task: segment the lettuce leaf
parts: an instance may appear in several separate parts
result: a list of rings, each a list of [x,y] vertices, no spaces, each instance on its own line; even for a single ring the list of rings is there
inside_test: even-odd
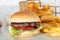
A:
[[[11,31],[11,35],[14,36],[23,32],[23,30],[16,30],[15,28],[11,28],[10,31]]]

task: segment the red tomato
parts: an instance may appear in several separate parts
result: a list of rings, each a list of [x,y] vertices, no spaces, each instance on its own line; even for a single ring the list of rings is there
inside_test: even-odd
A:
[[[21,27],[23,28],[16,27],[17,30],[31,30],[35,28],[31,26],[28,27]]]
[[[22,28],[22,30],[31,30],[35,28],[33,27],[25,27],[27,28]]]

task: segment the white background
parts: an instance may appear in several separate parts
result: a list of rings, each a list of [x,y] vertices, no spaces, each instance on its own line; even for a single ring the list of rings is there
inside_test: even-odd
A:
[[[0,5],[17,5],[19,1],[23,1],[23,0],[0,0]],[[41,0],[41,1],[46,3],[46,2],[49,2],[50,4],[53,5],[55,1],[55,0]],[[56,3],[58,5],[60,4],[59,2],[60,2],[60,0],[56,0],[57,3]],[[25,0],[24,0],[25,1]]]

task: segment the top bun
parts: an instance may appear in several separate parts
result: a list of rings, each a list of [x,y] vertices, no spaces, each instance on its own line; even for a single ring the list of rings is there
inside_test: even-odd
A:
[[[29,12],[18,12],[14,13],[10,18],[10,21],[13,22],[19,22],[17,23],[24,22],[40,22],[40,20],[38,16],[34,13],[32,12],[33,13]]]

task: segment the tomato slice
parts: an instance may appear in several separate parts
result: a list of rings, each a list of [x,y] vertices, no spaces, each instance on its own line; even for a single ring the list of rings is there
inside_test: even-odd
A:
[[[22,28],[22,30],[31,30],[35,28],[32,27],[25,27],[27,28]]]
[[[28,27],[24,27],[20,28],[18,27],[15,29],[20,30],[33,30],[35,28],[33,26],[29,26]]]

